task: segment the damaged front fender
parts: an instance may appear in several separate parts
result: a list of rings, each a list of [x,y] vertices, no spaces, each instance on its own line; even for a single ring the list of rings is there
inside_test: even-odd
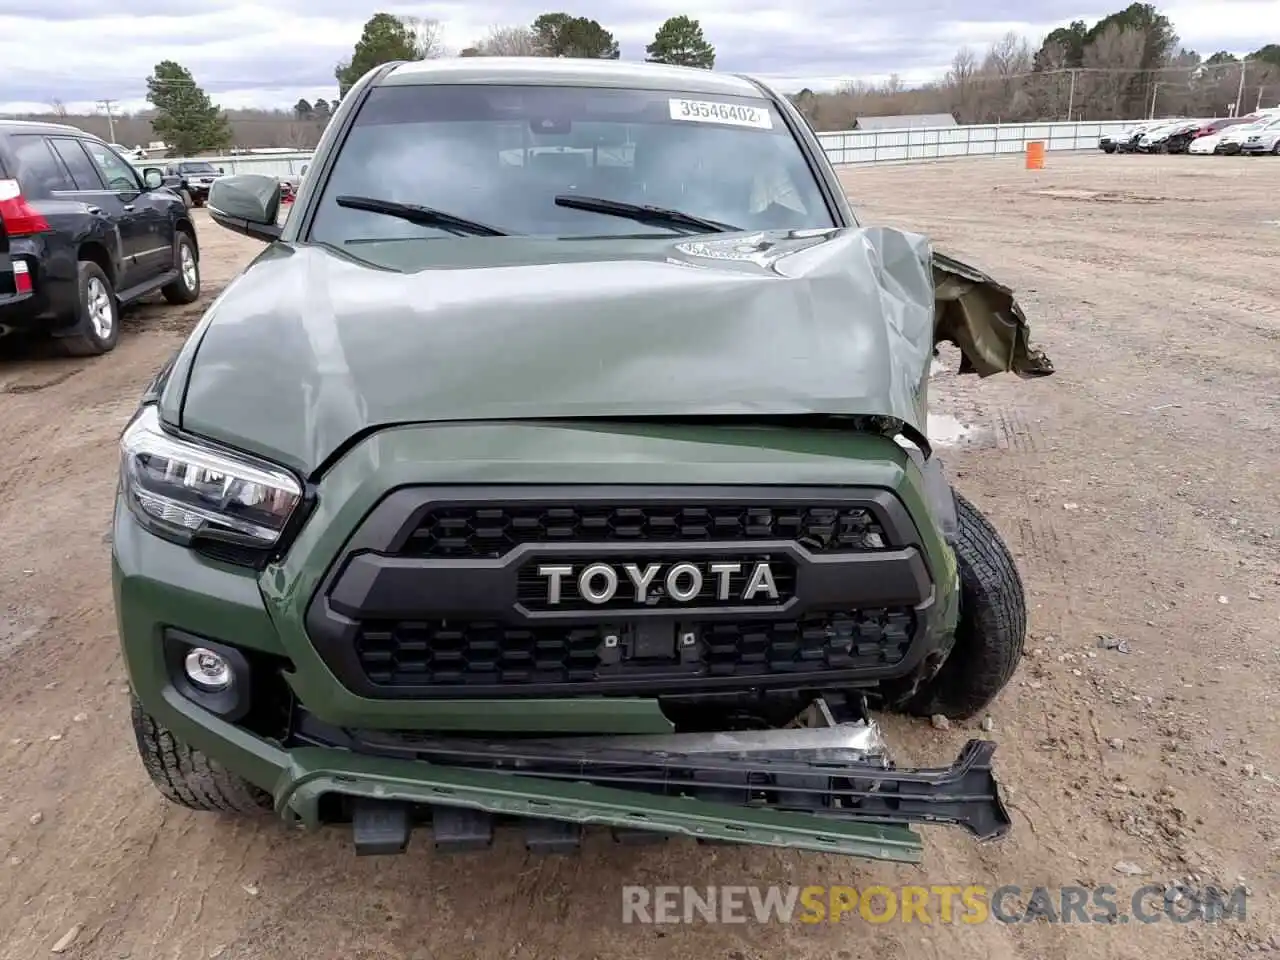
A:
[[[1041,377],[1054,373],[1053,364],[1043,351],[1031,345],[1028,320],[1009,288],[965,263],[934,251],[932,258],[935,300],[935,345],[945,342],[953,343],[961,352],[960,374],[975,373],[982,378],[1001,373],[1013,373],[1023,378]]]

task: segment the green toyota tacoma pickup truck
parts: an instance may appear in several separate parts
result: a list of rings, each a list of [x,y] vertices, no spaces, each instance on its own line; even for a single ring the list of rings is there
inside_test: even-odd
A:
[[[486,846],[502,824],[520,827],[531,850],[571,850],[589,825],[627,842],[677,835],[914,861],[921,855],[914,823],[952,823],[985,840],[1008,830],[986,740],[973,739],[950,767],[917,769],[897,763],[870,711],[973,717],[1008,683],[1022,652],[1026,622],[1023,588],[1006,545],[974,506],[953,492],[927,438],[927,389],[938,342],[959,347],[961,373],[1031,377],[1052,373],[1009,290],[903,230],[859,225],[813,132],[787,99],[752,77],[655,65],[583,60],[472,58],[382,65],[353,87],[324,134],[291,213],[281,225],[277,178],[241,174],[216,180],[208,204],[214,221],[267,244],[222,293],[147,392],[121,439],[122,463],[112,540],[115,599],[142,763],[167,799],[196,809],[268,812],[305,827],[349,823],[358,853],[400,852],[420,828],[444,851]]]

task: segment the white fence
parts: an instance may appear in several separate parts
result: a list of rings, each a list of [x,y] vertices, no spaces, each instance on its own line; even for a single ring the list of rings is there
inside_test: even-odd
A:
[[[1030,141],[1043,141],[1047,152],[1096,150],[1099,136],[1132,127],[1137,121],[1094,121],[972,125],[948,127],[826,132],[817,135],[833,164],[910,162],[969,157],[986,157],[1021,154]],[[310,151],[264,155],[240,155],[207,159],[227,173],[256,173],[279,176],[298,176],[311,158]]]
[[[1103,121],[1012,124],[966,125],[950,127],[828,132],[817,134],[832,164],[848,164],[927,161],[952,158],[1000,156],[1022,154],[1028,142],[1044,142],[1046,152],[1096,150],[1100,136],[1132,127],[1137,121]]]

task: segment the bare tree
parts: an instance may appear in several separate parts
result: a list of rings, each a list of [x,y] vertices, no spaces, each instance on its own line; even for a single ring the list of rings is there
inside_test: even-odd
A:
[[[444,35],[441,23],[438,19],[412,16],[404,16],[399,18],[412,37],[415,51],[420,59],[435,59],[445,57],[447,53],[444,43]]]
[[[952,104],[953,111],[959,115],[962,121],[972,120],[972,108],[975,91],[973,82],[978,72],[978,65],[976,56],[968,46],[962,46],[953,57],[951,67],[944,79],[944,84],[954,89],[955,95]]]
[[[64,118],[69,114],[64,102],[58,98],[54,98],[49,102],[53,115],[58,118]]]
[[[1140,30],[1109,24],[1096,40],[1085,48],[1083,55],[1083,66],[1094,71],[1083,74],[1091,114],[1096,110],[1106,119],[1119,119],[1125,116],[1132,89],[1139,76],[1146,39]]]
[[[1029,72],[1032,61],[1032,54],[1027,40],[1010,30],[990,47],[984,61],[984,70],[1003,78],[1015,77]]]
[[[990,46],[983,62],[982,73],[996,81],[986,87],[986,119],[999,120],[1016,114],[1013,101],[1017,80],[1031,72],[1033,57],[1026,39],[1011,31]]]
[[[539,50],[532,31],[527,26],[492,26],[483,40],[475,44],[480,56],[539,56]]]

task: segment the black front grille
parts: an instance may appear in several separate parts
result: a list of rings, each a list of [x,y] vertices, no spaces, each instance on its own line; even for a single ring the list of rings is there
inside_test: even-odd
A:
[[[543,685],[588,685],[592,691],[608,692],[611,680],[630,694],[646,687],[679,687],[679,681],[795,679],[812,673],[816,682],[830,670],[875,669],[894,665],[904,658],[915,632],[915,615],[909,607],[816,615],[788,621],[705,622],[679,625],[682,637],[692,633],[697,639],[696,654],[679,659],[610,657],[609,638],[619,636],[619,627],[606,625],[523,628],[496,622],[399,621],[363,623],[356,639],[356,655],[369,683],[382,688],[425,687],[495,688],[505,695],[529,692]],[[628,641],[624,627],[620,638],[624,647]]]
[[[932,586],[917,531],[902,501],[886,490],[848,487],[481,485],[400,488],[387,495],[362,522],[308,606],[307,631],[320,656],[349,691],[373,699],[675,695],[762,689],[810,689],[885,679],[912,669],[918,644],[927,639]],[[767,563],[773,588],[747,590],[760,563]],[[697,597],[680,596],[696,577],[674,567],[691,563],[703,577]],[[634,581],[656,564],[660,567],[639,601]],[[550,577],[560,586],[559,603],[552,602]]]
[[[847,505],[741,504],[663,504],[623,505],[603,503],[582,505],[523,503],[498,504],[430,506],[396,554],[403,557],[467,559],[498,558],[522,544],[648,542],[745,542],[765,540],[791,540],[816,553],[854,552],[881,549],[887,545],[884,528],[867,508]]]

